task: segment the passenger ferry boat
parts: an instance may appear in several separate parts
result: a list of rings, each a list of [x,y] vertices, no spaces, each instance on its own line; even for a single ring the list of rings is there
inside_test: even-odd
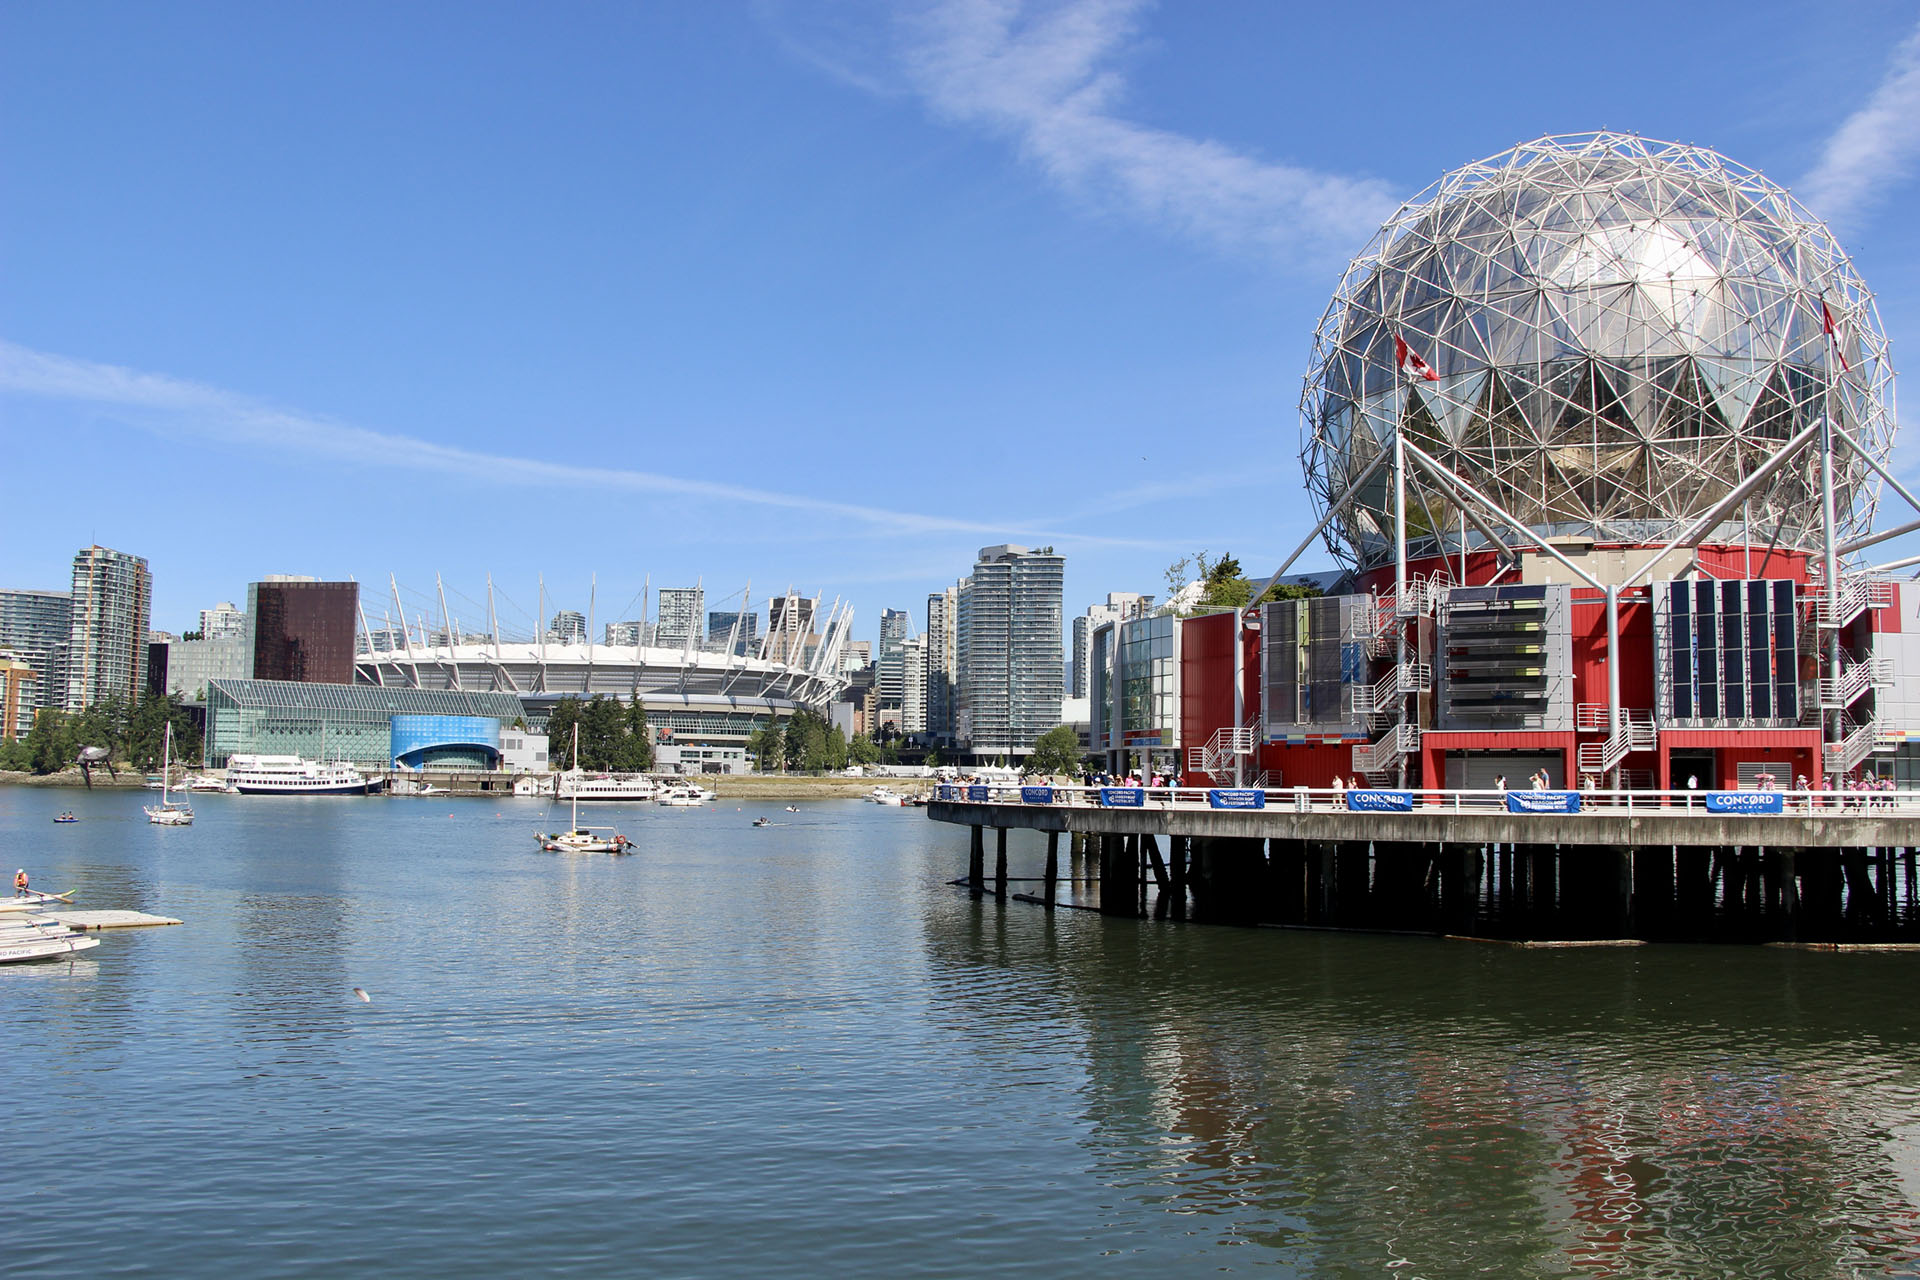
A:
[[[384,778],[369,779],[347,762],[321,763],[290,755],[235,755],[230,758],[227,768],[227,791],[243,794],[331,795],[356,795],[377,794],[384,785]]]
[[[593,774],[569,772],[557,776],[555,784],[555,799],[574,799],[580,801],[649,801],[655,799],[658,789],[653,780],[644,774]]]

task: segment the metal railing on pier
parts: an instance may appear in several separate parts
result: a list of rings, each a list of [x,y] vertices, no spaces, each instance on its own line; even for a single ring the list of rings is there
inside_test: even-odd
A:
[[[1787,814],[1920,816],[1920,790],[1601,790],[1514,790],[1273,787],[1228,788],[1022,785],[953,783],[936,785],[932,798],[940,802],[1103,809],[1195,810],[1288,810],[1296,812],[1487,812],[1542,813],[1637,812],[1708,817]]]

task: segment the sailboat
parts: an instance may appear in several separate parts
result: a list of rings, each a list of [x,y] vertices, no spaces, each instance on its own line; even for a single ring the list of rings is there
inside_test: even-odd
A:
[[[146,807],[145,811],[151,824],[183,826],[191,825],[194,819],[194,813],[190,805],[183,802],[178,803],[170,801],[170,766],[171,724],[170,719],[166,724],[163,742],[163,768],[161,778],[162,799],[159,805]]]
[[[536,833],[536,838],[543,849],[553,852],[607,853],[617,854],[627,852],[633,842],[612,827],[594,828],[581,827],[578,821],[579,796],[577,790],[569,797],[572,809],[571,829],[562,833]],[[578,771],[578,722],[573,727],[573,772]]]

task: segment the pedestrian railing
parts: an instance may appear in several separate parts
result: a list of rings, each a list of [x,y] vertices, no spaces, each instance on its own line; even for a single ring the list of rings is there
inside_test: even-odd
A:
[[[1215,788],[1174,786],[1031,785],[944,783],[934,787],[935,801],[1029,807],[1178,810],[1279,810],[1299,812],[1435,812],[1540,814],[1544,813],[1635,812],[1698,816],[1889,814],[1920,817],[1920,790],[1555,790],[1280,787]]]

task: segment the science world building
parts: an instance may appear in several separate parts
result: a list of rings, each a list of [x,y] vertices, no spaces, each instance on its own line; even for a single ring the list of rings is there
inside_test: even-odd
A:
[[[1175,764],[1191,781],[1326,786],[1336,777],[1390,785],[1479,788],[1544,772],[1554,787],[1769,787],[1877,771],[1919,782],[1920,705],[1898,692],[1920,669],[1920,600],[1868,551],[1919,526],[1915,499],[1886,467],[1894,433],[1893,371],[1872,296],[1826,225],[1765,176],[1703,148],[1604,133],[1543,138],[1454,171],[1398,209],[1345,271],[1313,338],[1301,406],[1302,465],[1320,524],[1275,576],[1319,539],[1349,571],[1338,594],[1183,620],[1115,622],[1096,638],[1095,750]],[[1896,515],[1875,524],[1886,494],[1899,498]]]

